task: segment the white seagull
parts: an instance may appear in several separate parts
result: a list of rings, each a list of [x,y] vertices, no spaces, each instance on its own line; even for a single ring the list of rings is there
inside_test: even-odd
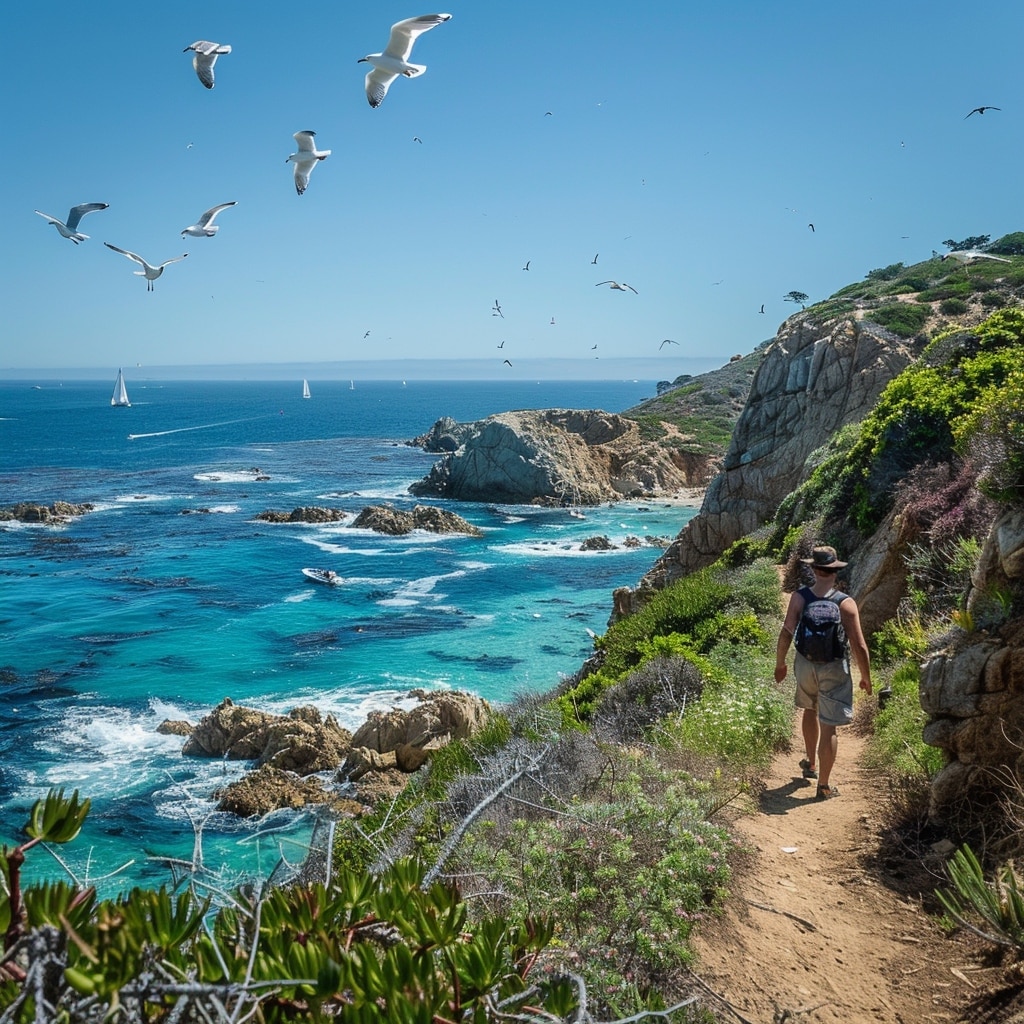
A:
[[[620,284],[612,279],[607,281],[600,282],[595,286],[609,285],[611,289],[620,290],[624,291],[629,290],[634,292],[634,294],[638,294],[635,288],[624,282]]]
[[[35,209],[34,213],[43,217],[56,228],[63,237],[72,240],[75,245],[90,237],[76,230],[82,217],[89,213],[107,209],[110,204],[102,203],[86,203],[72,207],[65,222]]]
[[[181,234],[196,237],[211,237],[217,233],[220,227],[213,222],[219,212],[237,204],[236,200],[221,204],[209,209],[203,213],[196,223],[182,230]]]
[[[140,264],[144,270],[134,272],[136,276],[145,276],[147,283],[147,291],[153,291],[153,283],[163,272],[165,267],[172,263],[180,261],[187,257],[188,253],[166,261],[158,266],[151,265],[141,257],[134,253],[115,246],[108,242],[104,242],[105,246]]]
[[[383,53],[369,54],[356,62],[368,62],[374,67],[365,77],[365,90],[369,104],[374,108],[378,107],[383,101],[391,84],[397,76],[415,77],[425,72],[427,66],[408,63],[416,39],[423,33],[449,20],[452,15],[444,13],[419,16],[401,21],[392,26],[388,44]]]
[[[671,345],[678,345],[679,343],[673,340],[669,339],[664,339],[659,346],[659,350],[668,344]]]
[[[970,250],[955,250],[942,255],[940,260],[953,259],[962,264],[966,265],[978,259],[988,259],[1002,262],[1011,263],[1011,260],[993,255],[977,250],[972,249]]]
[[[323,160],[331,154],[331,150],[319,151],[315,148],[314,138],[317,132],[310,130],[305,130],[294,133],[293,137],[298,145],[299,151],[290,155],[285,162],[294,162],[294,180],[297,194],[302,195],[307,188],[312,170],[318,162]]]
[[[231,53],[232,46],[204,40],[199,40],[185,48],[183,52],[194,51],[193,66],[200,81],[207,89],[213,89],[215,84],[214,75],[214,66],[217,60],[218,56]]]

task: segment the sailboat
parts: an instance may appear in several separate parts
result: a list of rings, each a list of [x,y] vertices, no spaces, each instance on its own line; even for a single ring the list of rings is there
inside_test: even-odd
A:
[[[114,387],[111,399],[111,406],[116,407],[130,407],[131,404],[129,400],[126,388],[122,369],[119,368],[118,375]]]
[[[308,382],[306,379],[303,379],[303,386],[302,395],[303,399],[307,399],[311,398]]]

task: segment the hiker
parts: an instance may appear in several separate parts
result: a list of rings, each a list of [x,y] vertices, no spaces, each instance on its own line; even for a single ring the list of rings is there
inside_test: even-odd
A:
[[[813,548],[811,558],[800,558],[814,573],[814,586],[804,586],[792,593],[777,645],[775,680],[781,684],[788,672],[786,659],[790,644],[795,642],[797,650],[794,663],[796,682],[795,705],[802,710],[802,732],[807,756],[800,761],[803,777],[818,780],[816,798],[822,800],[838,796],[839,790],[829,783],[838,748],[837,728],[851,723],[853,715],[853,687],[849,661],[852,654],[860,675],[860,688],[870,695],[872,691],[869,654],[855,600],[835,588],[836,573],[849,564],[838,559],[835,547],[821,545]]]

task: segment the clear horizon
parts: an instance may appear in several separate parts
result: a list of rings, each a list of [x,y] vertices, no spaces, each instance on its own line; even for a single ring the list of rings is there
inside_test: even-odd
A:
[[[714,357],[679,359],[622,358],[604,360],[524,359],[498,373],[490,360],[380,360],[264,363],[204,364],[108,367],[0,367],[0,383],[40,380],[113,380],[122,367],[127,380],[137,382],[149,380],[291,380],[307,378],[311,381],[357,379],[368,381],[416,380],[423,381],[522,381],[526,380],[601,381],[633,380],[650,381],[673,380],[685,374],[697,375],[720,367],[720,361]]]

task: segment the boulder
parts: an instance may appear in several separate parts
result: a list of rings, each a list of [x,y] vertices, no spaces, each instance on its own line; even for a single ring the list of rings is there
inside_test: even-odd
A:
[[[266,510],[255,515],[255,520],[272,523],[304,523],[319,524],[337,522],[346,518],[350,514],[338,508],[320,507],[298,507],[289,512]]]
[[[607,536],[593,536],[583,540],[580,545],[580,551],[604,551],[615,550],[617,546],[612,543]],[[640,546],[638,540],[634,546]]]
[[[183,720],[165,720],[157,726],[156,732],[165,735],[190,736],[194,729],[193,724]]]
[[[417,505],[410,511],[399,510],[389,504],[365,507],[350,525],[353,528],[366,528],[390,535],[404,535],[418,529],[436,533],[466,534],[472,536],[483,536],[483,531],[455,513],[432,506]]]
[[[35,524],[59,525],[65,523],[94,509],[94,505],[90,503],[75,504],[59,500],[48,506],[27,502],[21,502],[11,506],[0,508],[0,521],[11,520]]]
[[[422,695],[422,702],[409,710],[395,709],[385,712],[370,712],[365,723],[356,730],[351,739],[352,748],[362,747],[381,753],[392,752],[402,745],[425,747],[437,741],[462,740],[479,731],[486,722],[489,714],[489,704],[483,699],[467,693],[445,691],[427,694],[423,691],[413,691],[417,695]]]
[[[317,709],[312,707],[296,708],[284,717],[237,705],[227,698],[196,725],[183,746],[182,755],[249,760],[305,775],[336,768],[343,760],[350,746],[351,734],[339,726],[333,716],[322,717]]]
[[[311,805],[327,805],[337,815],[358,816],[365,808],[355,801],[335,795],[326,790],[318,778],[302,778],[290,772],[268,765],[263,765],[239,780],[215,792],[214,796],[218,801],[217,809],[243,817],[261,816],[283,808],[297,809]]]

